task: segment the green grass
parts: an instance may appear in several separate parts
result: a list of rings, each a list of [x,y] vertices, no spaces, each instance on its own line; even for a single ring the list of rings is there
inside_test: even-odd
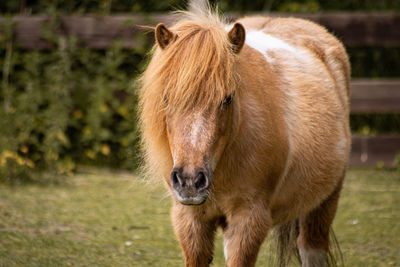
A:
[[[179,245],[174,235],[170,221],[169,210],[171,202],[161,186],[145,184],[131,174],[97,169],[82,171],[63,184],[43,186],[33,184],[18,186],[0,185],[0,266],[183,266]],[[334,227],[344,255],[346,266],[400,266],[400,173],[395,171],[375,170],[350,170],[347,176],[339,208]],[[221,235],[217,239],[214,266],[224,266]],[[264,246],[259,257],[258,266],[266,266],[269,260],[267,246]]]

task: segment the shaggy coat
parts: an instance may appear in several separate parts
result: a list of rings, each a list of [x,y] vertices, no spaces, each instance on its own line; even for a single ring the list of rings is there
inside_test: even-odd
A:
[[[212,259],[215,230],[219,227],[223,229],[226,266],[254,266],[259,249],[268,232],[275,227],[286,237],[293,232],[303,266],[324,266],[328,264],[329,230],[335,214],[350,151],[349,110],[349,90],[350,68],[344,46],[322,27],[309,21],[293,18],[247,17],[240,19],[233,25],[224,24],[219,17],[208,10],[203,9],[184,14],[182,19],[169,28],[161,24],[156,27],[156,41],[151,60],[141,79],[140,114],[143,146],[149,176],[164,179],[173,199],[172,218],[175,231],[181,245],[187,266],[208,266]],[[286,259],[282,258],[282,265],[286,264]]]

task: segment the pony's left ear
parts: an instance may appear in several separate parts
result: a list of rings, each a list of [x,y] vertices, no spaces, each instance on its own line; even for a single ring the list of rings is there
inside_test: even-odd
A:
[[[244,44],[245,40],[245,30],[242,24],[238,23],[235,23],[230,31],[229,30],[228,36],[230,41],[232,45],[233,50],[236,54],[240,52]]]
[[[156,26],[155,31],[155,38],[157,43],[160,47],[162,49],[166,48],[176,37],[176,36],[174,33],[167,29],[165,25],[161,23],[160,23]]]

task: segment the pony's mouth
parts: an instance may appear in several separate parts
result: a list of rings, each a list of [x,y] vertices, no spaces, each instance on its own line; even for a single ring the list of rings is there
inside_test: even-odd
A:
[[[186,205],[200,205],[204,204],[207,199],[208,195],[208,190],[206,190],[194,196],[185,196],[174,189],[173,192],[176,198],[181,204]]]

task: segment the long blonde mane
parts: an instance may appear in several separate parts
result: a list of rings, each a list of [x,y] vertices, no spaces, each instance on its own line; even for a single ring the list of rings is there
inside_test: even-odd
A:
[[[140,105],[143,146],[148,167],[161,173],[151,175],[166,175],[172,164],[165,132],[165,114],[183,114],[195,110],[206,110],[219,108],[225,97],[231,94],[237,86],[238,78],[234,69],[234,64],[236,56],[232,49],[227,33],[224,29],[225,25],[220,17],[208,7],[204,8],[199,7],[190,12],[178,12],[181,19],[175,24],[168,28],[178,37],[163,50],[156,45],[152,51],[152,58],[146,70],[141,78]]]

